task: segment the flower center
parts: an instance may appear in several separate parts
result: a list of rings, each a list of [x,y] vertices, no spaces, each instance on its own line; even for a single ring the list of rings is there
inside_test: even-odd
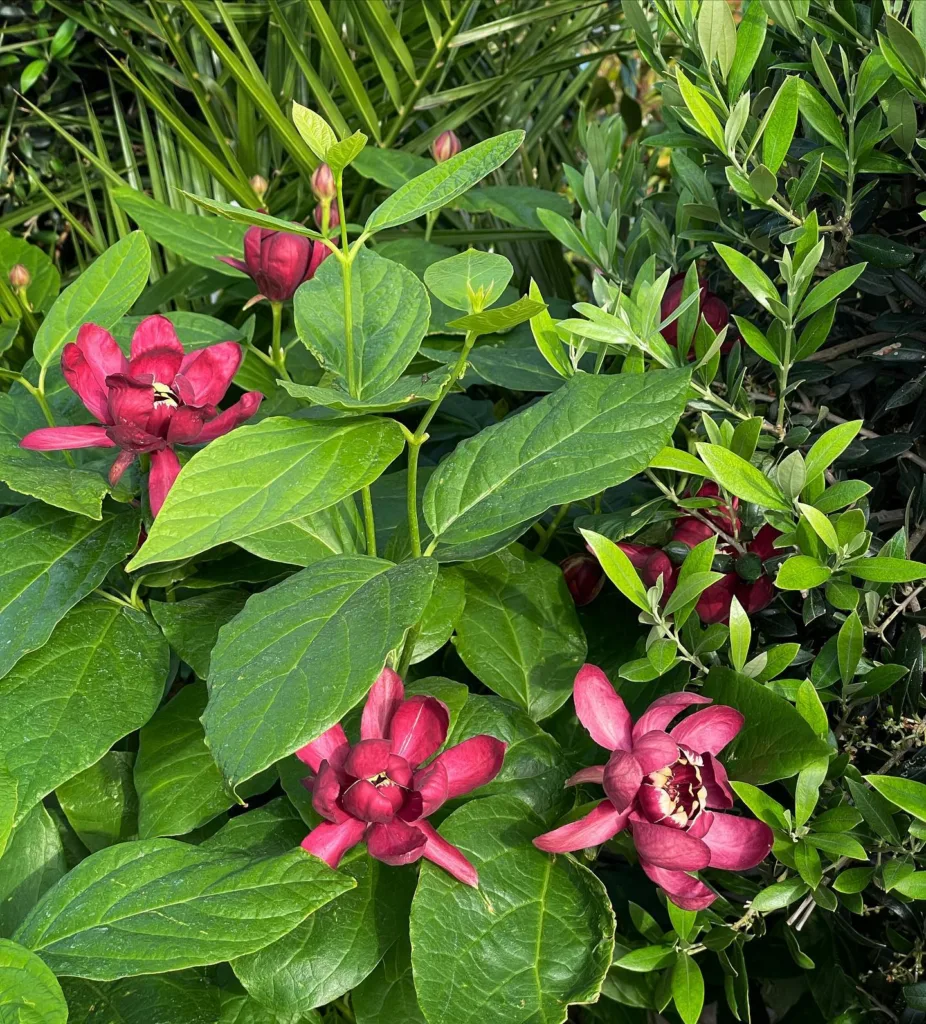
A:
[[[652,787],[650,797],[643,802],[648,817],[655,822],[678,828],[686,828],[695,820],[704,808],[707,795],[699,769],[703,762],[700,756],[683,749],[675,763],[649,774],[644,781],[644,787]]]
[[[177,408],[179,404],[179,399],[173,390],[167,385],[157,381],[153,381],[152,385],[154,392],[154,405],[165,405],[170,408]]]

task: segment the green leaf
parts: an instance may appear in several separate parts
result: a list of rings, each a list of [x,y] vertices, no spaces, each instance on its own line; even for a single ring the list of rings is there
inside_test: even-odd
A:
[[[798,555],[788,558],[780,567],[774,582],[779,589],[786,590],[809,590],[824,583],[830,578],[831,570],[811,556]]]
[[[315,405],[323,406],[340,412],[359,413],[395,412],[430,402],[437,397],[445,387],[450,376],[449,368],[428,373],[402,376],[384,390],[364,399],[357,399],[351,396],[340,381],[336,386],[324,387],[298,384],[288,381],[279,381],[280,385],[294,398],[304,399]]]
[[[347,381],[347,391],[356,398],[369,398],[386,389],[398,379],[416,353],[429,324],[430,304],[426,289],[416,275],[400,264],[364,248],[354,259],[351,272],[352,352],[347,350],[344,311],[343,263],[335,259],[324,260],[313,278],[299,287],[294,300],[294,315],[297,332],[305,345],[326,369]]]
[[[926,900],[926,871],[915,871],[902,879],[895,885],[893,890],[916,900]]]
[[[443,303],[453,309],[469,312],[491,306],[502,294],[513,276],[513,266],[507,258],[499,254],[484,252],[470,248],[464,252],[432,264],[425,270],[424,281],[430,291]]]
[[[505,331],[529,320],[542,311],[541,304],[528,297],[522,297],[510,305],[467,315],[449,322],[448,327],[477,333],[481,335]]]
[[[843,564],[842,568],[858,579],[881,583],[900,583],[911,582],[926,578],[926,564],[910,559],[877,556],[853,559]]]
[[[237,541],[238,546],[263,559],[302,566],[306,566],[323,558],[339,554],[355,554],[362,550],[362,524],[354,500],[350,498],[310,515],[242,538]]]
[[[829,143],[842,153],[846,152],[846,141],[842,126],[832,108],[818,91],[804,79],[800,79],[798,88],[799,96],[799,109],[806,122]]]
[[[211,650],[215,644],[220,628],[242,610],[248,595],[242,591],[218,589],[183,600],[170,603],[151,600],[148,608],[173,649],[194,671],[201,678],[205,679],[208,675]]]
[[[856,437],[864,421],[856,420],[838,425],[828,430],[812,445],[805,458],[807,477],[810,481],[834,463]]]
[[[95,762],[119,739],[142,726],[152,715],[161,698],[168,669],[167,646],[153,622],[144,613],[97,598],[88,598],[65,616],[42,648],[24,657],[0,683],[0,719],[6,726],[0,733],[0,753],[18,782],[18,821],[41,798]]]
[[[370,234],[414,220],[428,212],[446,205],[469,189],[483,178],[506,162],[520,146],[524,138],[524,131],[517,130],[488,139],[469,148],[406,183],[372,212],[363,229]]]
[[[82,1021],[88,1024],[150,1024],[155,1021],[159,1024],[278,1024],[266,1017],[220,1017],[220,1002],[227,993],[210,984],[200,971],[175,971],[165,975],[149,975],[107,983],[95,982],[80,978],[62,978],[62,984],[70,1012],[70,1021]]]
[[[800,876],[813,890],[817,889],[822,879],[822,863],[818,851],[805,839],[800,839],[794,848],[793,853],[796,866]]]
[[[840,629],[837,638],[837,647],[839,670],[843,684],[847,685],[852,682],[864,649],[864,633],[862,625],[857,613],[853,611],[846,619]]]
[[[147,282],[150,266],[150,250],[144,234],[136,230],[103,252],[56,300],[36,333],[32,354],[42,368],[47,368],[56,360],[65,344],[75,340],[79,328],[83,323],[91,322],[105,329],[112,328],[132,306]]]
[[[720,66],[722,80],[726,80],[734,60],[737,44],[736,28],[730,8],[727,4],[718,4],[708,3],[702,5],[697,21],[698,39],[707,65],[712,64],[715,58]]]
[[[826,306],[854,284],[867,267],[865,262],[841,269],[830,275],[812,290],[802,304],[797,316],[797,320],[802,320]]]
[[[464,887],[443,870],[424,861],[411,911],[411,938],[415,985],[425,1018],[447,1024],[478,1020],[485,1024],[512,1024],[511,1006],[521,1020],[565,1021],[568,1004],[595,1001],[612,958],[614,919],[607,893],[597,877],[571,857],[552,857],[536,849],[530,841],[544,829],[544,823],[515,801],[498,796],[469,802],[445,821],[439,830],[447,841],[459,847],[479,873],[479,889]]]
[[[766,913],[786,907],[795,902],[809,891],[807,884],[798,878],[791,878],[769,886],[758,893],[752,901],[751,907],[760,913]]]
[[[0,936],[10,936],[31,910],[42,894],[58,881],[68,870],[61,838],[57,827],[42,804],[37,804],[14,830],[9,840],[5,854],[0,859]]]
[[[138,802],[133,783],[133,765],[135,754],[126,751],[110,750],[98,761],[57,788],[55,794],[70,824],[86,847],[92,852],[136,837],[138,832]]]
[[[132,188],[123,187],[110,190],[111,197],[138,225],[147,235],[170,251],[197,265],[229,276],[243,278],[242,272],[217,259],[218,255],[243,259],[243,228],[224,219],[197,215],[177,210],[148,197],[144,193]]]
[[[890,841],[900,842],[901,835],[891,816],[894,812],[890,802],[876,790],[868,788],[861,783],[851,778],[846,779],[852,799],[865,821],[876,834]]]
[[[822,495],[814,502],[815,507],[827,515],[856,502],[870,492],[871,487],[863,481],[841,481],[826,489]]]
[[[688,451],[671,447],[665,447],[650,460],[650,468],[665,469],[671,469],[679,472],[702,477],[709,477],[710,474],[706,466]]]
[[[829,725],[827,715],[816,689],[810,680],[803,680],[799,686],[795,703],[796,708],[818,736],[825,739],[829,730]]]
[[[805,837],[805,841],[828,854],[834,859],[844,857],[864,861],[868,860],[868,854],[862,845],[850,835],[844,834],[818,834],[812,832]]]
[[[746,288],[759,304],[769,312],[773,312],[773,304],[780,304],[778,290],[766,273],[748,257],[736,250],[720,243],[714,243],[715,248],[731,272]]]
[[[725,152],[725,146],[723,130],[715,112],[708,102],[703,92],[693,83],[688,78],[680,67],[676,69],[676,80],[685,103],[701,133],[717,146],[721,152]]]
[[[439,466],[428,483],[423,502],[424,516],[434,536],[444,544],[470,542],[494,535],[542,513],[551,506],[582,498],[627,480],[642,469],[666,443],[684,407],[689,377],[688,370],[652,371],[644,375],[597,376],[577,373],[558,390],[510,418],[461,443]],[[541,462],[545,468],[541,475],[535,469]]]
[[[11,234],[8,230],[0,229],[0,274],[7,280],[10,271],[15,264],[24,265],[30,273],[31,281],[26,290],[26,295],[33,310],[45,312],[55,300],[60,287],[60,274],[58,269],[43,249],[16,235]]]
[[[738,672],[742,671],[748,657],[752,631],[749,617],[736,597],[734,596],[731,601],[729,626],[730,630],[730,656],[734,669]]]
[[[399,940],[391,947],[375,970],[351,993],[351,1007],[354,1012],[357,1024],[426,1024],[417,1000],[412,971],[410,946],[407,936],[400,936]]]
[[[209,704],[203,717],[208,744],[226,779],[233,787],[309,742],[337,722],[365,695],[382,669],[389,653],[401,643],[405,630],[418,621],[428,601],[438,567],[431,558],[396,564],[364,556],[342,556],[318,562],[274,587],[250,598],[243,612],[222,629],[212,655]]]
[[[743,729],[724,752],[724,762],[731,777],[757,785],[763,785],[776,780],[790,778],[815,761],[829,756],[829,745],[817,735],[791,703],[765,686],[747,677],[722,668],[711,669],[703,692],[717,703],[734,707],[746,717]]]
[[[671,983],[673,1000],[684,1024],[697,1024],[700,1018],[704,1000],[704,983],[700,968],[695,960],[684,952],[678,956],[672,971]]]
[[[36,955],[15,942],[0,938],[0,1021],[11,1024],[66,1024],[68,1017],[68,1007],[58,981],[50,969]]]
[[[17,940],[38,954],[55,972],[101,981],[217,963],[257,950],[287,933],[318,908],[354,886],[353,878],[334,872],[317,859],[296,850],[278,857],[254,860],[235,854],[209,851],[169,839],[150,839],[114,846],[87,857],[43,897],[16,933]]]
[[[784,161],[793,140],[797,123],[798,107],[798,77],[788,76],[776,94],[769,109],[762,138],[762,162],[775,176]]]
[[[726,490],[744,500],[755,503],[763,507],[786,512],[791,510],[790,504],[782,493],[768,477],[753,465],[732,452],[718,445],[703,443],[697,443],[699,455],[710,471],[712,478]]]
[[[740,96],[758,59],[764,43],[767,27],[767,15],[761,3],[749,5],[737,29],[735,57],[727,81],[727,89],[728,97],[731,102]]]
[[[337,136],[324,118],[306,106],[294,101],[292,107],[291,115],[294,124],[301,137],[320,161],[326,161],[328,152],[331,146],[337,144]]]
[[[839,547],[839,540],[835,529],[829,519],[821,512],[813,506],[798,502],[798,507],[803,515],[814,531],[830,551],[836,552]]]
[[[245,425],[210,443],[183,467],[151,529],[147,540],[128,567],[133,570],[154,562],[182,559],[220,544],[296,520],[330,506],[375,480],[405,447],[401,428],[393,420],[360,418],[334,422],[306,422],[274,416],[255,425]]]
[[[137,545],[139,525],[137,514],[130,511],[106,512],[99,521],[37,504],[32,504],[0,520],[0,547],[4,552],[3,566],[0,570],[0,676],[4,675],[27,652],[40,648],[47,640],[55,626],[70,609],[100,585],[111,568],[129,555]]]
[[[206,708],[207,696],[205,684],[195,683],[185,687],[146,724],[139,734],[139,747],[135,770],[135,785],[138,795],[138,834],[141,839],[182,835],[200,827],[235,803],[207,746],[200,718]]]
[[[650,608],[646,590],[636,570],[625,553],[610,539],[590,530],[580,529],[581,533],[593,550],[608,577],[625,597],[642,610],[648,612]]]
[[[734,315],[734,319],[744,340],[755,353],[775,366],[781,366],[780,358],[771,344],[763,333],[750,322],[741,317]]]
[[[548,310],[545,306],[530,318],[531,331],[537,348],[550,366],[564,379],[574,375],[575,370],[566,354],[563,344],[556,331],[554,322]],[[543,297],[535,281],[531,279],[529,294],[530,299],[543,304]]]
[[[926,54],[915,35],[900,21],[890,14],[886,14],[886,21],[887,33],[891,45],[914,80],[922,80],[926,75]]]
[[[757,818],[773,828],[784,830],[789,830],[788,818],[784,807],[761,789],[748,783],[735,781],[730,784],[737,796],[741,799]]]
[[[415,878],[412,873],[381,865],[361,848],[342,862],[340,871],[356,880],[356,886],[323,907],[288,934],[253,954],[237,958],[233,963],[233,970],[253,998],[283,1019],[299,1020],[313,1009],[339,998],[366,978],[406,926]]]
[[[827,339],[835,316],[836,302],[833,302],[813,315],[798,337],[797,347],[794,356],[795,361],[802,361],[818,350]]]
[[[883,775],[866,775],[865,779],[877,792],[893,804],[921,821],[926,821],[926,784],[909,779]]]
[[[679,576],[679,583],[666,604],[665,609],[666,614],[671,614],[682,608],[687,604],[694,602],[705,590],[724,577],[720,572],[705,571],[703,572],[695,572],[683,579]]]
[[[585,660],[588,648],[560,568],[516,544],[484,559],[463,564],[457,570],[465,584],[465,606],[456,626],[456,649],[466,666],[486,686],[524,708],[537,721],[555,712],[570,697],[576,673]]]
[[[204,209],[241,224],[258,226],[314,239],[321,239],[321,234],[317,230],[308,228],[301,224],[275,217],[265,213],[248,209],[235,204],[218,201],[179,190],[184,197]]]
[[[875,869],[867,867],[858,867],[844,870],[834,879],[833,888],[836,892],[845,893],[856,893],[864,891],[874,874]]]
[[[353,162],[366,145],[368,140],[367,136],[360,131],[356,131],[346,139],[331,146],[328,150],[326,159],[332,171],[336,177]]]
[[[668,944],[658,944],[632,950],[615,960],[614,966],[622,969],[640,973],[647,973],[669,965],[675,961],[677,955],[673,947]]]

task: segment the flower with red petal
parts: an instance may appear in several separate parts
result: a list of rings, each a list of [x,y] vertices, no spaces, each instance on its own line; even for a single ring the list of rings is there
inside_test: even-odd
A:
[[[725,303],[717,296],[708,290],[705,282],[699,278],[700,293],[699,300],[700,317],[709,325],[716,334],[729,324],[729,311]],[[681,303],[685,278],[685,274],[678,274],[670,279],[662,300],[660,317],[664,320],[674,312]],[[663,329],[662,336],[669,345],[677,348],[678,340],[678,318]],[[723,353],[729,352],[735,339],[728,336],[721,347]],[[693,347],[688,358],[694,358]]]
[[[506,744],[489,735],[478,735],[445,750],[423,767],[445,742],[450,716],[446,705],[432,696],[418,695],[405,699],[402,680],[391,669],[385,668],[371,689],[362,715],[359,741],[351,746],[341,725],[335,725],[296,753],[315,773],[311,783],[313,807],[325,820],[304,839],[302,847],[336,869],[345,852],[363,840],[371,856],[390,865],[408,864],[423,857],[442,867],[460,881],[474,887],[478,885],[477,871],[459,850],[442,838],[426,819],[447,801],[490,783],[502,768]]]
[[[273,302],[289,301],[302,283],[312,278],[323,260],[330,254],[331,250],[321,242],[293,233],[255,226],[251,226],[244,235],[244,261],[231,257],[217,257],[223,262],[249,275],[256,284],[260,294],[258,298],[265,298]]]
[[[717,753],[739,733],[744,717],[733,708],[717,705],[702,708],[666,731],[672,719],[694,705],[709,705],[710,699],[694,693],[680,692],[661,696],[633,725],[629,712],[603,672],[595,666],[585,664],[576,677],[573,697],[578,718],[597,744],[612,752],[607,764],[583,769],[566,783],[601,783],[607,796],[586,816],[534,839],[534,845],[547,852],[564,853],[602,844],[624,829],[629,830],[645,873],[664,890],[676,905],[687,910],[703,910],[716,899],[716,894],[690,873],[709,867],[740,871],[755,867],[768,855],[774,839],[770,828],[758,820],[721,813],[733,807],[733,795]]]
[[[590,603],[601,591],[605,578],[603,570],[596,557],[586,552],[577,552],[566,557],[560,564],[565,581],[576,606],[581,607]]]
[[[70,386],[100,425],[43,428],[31,432],[20,443],[24,449],[53,450],[89,447],[120,448],[109,474],[110,483],[114,486],[139,453],[150,453],[151,465],[148,486],[152,515],[156,515],[181,468],[173,446],[206,443],[228,432],[255,414],[263,396],[259,391],[246,392],[234,405],[221,412],[217,408],[241,363],[242,349],[235,342],[223,342],[185,354],[172,323],[163,316],[150,316],[140,322],[132,338],[130,359],[125,357],[111,333],[94,324],[83,324],[74,343],[67,344],[62,353],[62,372]]]

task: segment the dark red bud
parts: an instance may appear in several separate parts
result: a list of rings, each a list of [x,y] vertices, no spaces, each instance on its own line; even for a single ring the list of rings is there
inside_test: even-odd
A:
[[[335,179],[330,167],[326,163],[322,163],[316,168],[311,177],[311,185],[315,195],[320,200],[332,200],[336,198],[337,192]]]
[[[567,557],[560,564],[567,586],[577,607],[581,607],[590,603],[601,591],[604,581],[604,573],[597,559],[589,554],[582,552],[578,552]]]
[[[459,139],[453,131],[445,131],[440,134],[434,142],[432,146],[432,156],[437,163],[441,163],[451,158],[459,153],[462,147]]]

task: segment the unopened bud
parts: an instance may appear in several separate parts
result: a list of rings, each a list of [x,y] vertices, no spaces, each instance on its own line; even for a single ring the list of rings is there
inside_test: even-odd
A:
[[[330,203],[328,225],[328,229],[333,230],[339,227],[340,223],[340,219],[337,207]],[[317,227],[322,231],[324,222],[324,208],[325,204],[319,202],[315,207],[313,216]]]
[[[559,564],[562,571],[568,588],[576,606],[580,607],[588,604],[596,597],[601,590],[604,582],[604,574],[598,559],[584,552],[579,552],[569,556]]]
[[[250,180],[250,185],[254,193],[260,198],[262,198],[268,189],[269,184],[266,178],[256,173]]]
[[[311,186],[316,196],[319,200],[332,200],[336,198],[337,192],[335,179],[330,167],[326,163],[322,163],[316,168],[311,177]]]
[[[432,146],[432,156],[438,164],[450,159],[461,151],[461,144],[459,139],[453,131],[444,131],[437,137]]]
[[[22,264],[14,264],[9,271],[9,280],[11,285],[16,289],[27,288],[31,284],[32,278],[28,268]]]

